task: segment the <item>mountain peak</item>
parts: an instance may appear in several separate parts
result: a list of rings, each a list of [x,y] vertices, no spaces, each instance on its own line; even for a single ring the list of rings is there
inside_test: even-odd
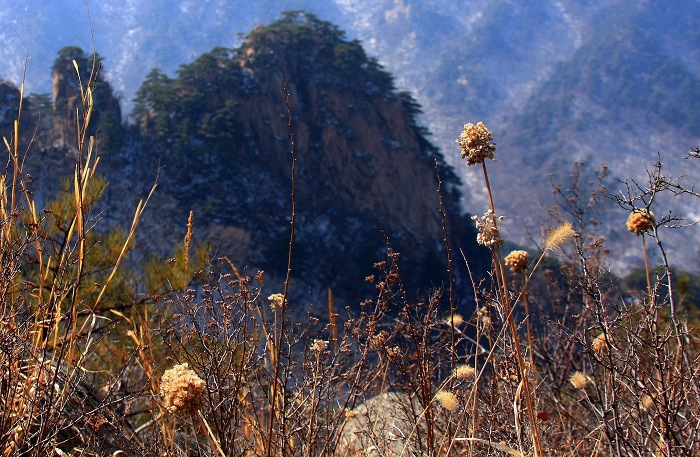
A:
[[[395,251],[402,252],[406,273],[417,278],[414,285],[424,290],[443,281],[443,229],[435,167],[439,165],[443,186],[443,208],[448,214],[448,227],[469,253],[474,250],[473,231],[465,224],[459,208],[458,180],[437,149],[428,140],[426,130],[416,123],[420,108],[410,95],[396,91],[392,76],[364,52],[360,42],[348,40],[339,28],[308,13],[290,12],[270,25],[254,29],[238,49],[218,47],[181,66],[173,79],[154,69],[137,93],[133,115],[135,136],[126,141],[136,145],[129,153],[132,165],[110,170],[108,180],[122,182],[121,169],[136,170],[162,169],[158,220],[145,220],[144,225],[160,231],[164,220],[185,220],[190,209],[194,210],[199,236],[211,242],[218,255],[227,255],[240,265],[253,265],[273,275],[285,274],[289,229],[292,132],[295,140],[297,218],[294,275],[316,292],[332,287],[337,297],[357,295],[356,285],[372,272],[372,264],[385,256],[387,237]]]

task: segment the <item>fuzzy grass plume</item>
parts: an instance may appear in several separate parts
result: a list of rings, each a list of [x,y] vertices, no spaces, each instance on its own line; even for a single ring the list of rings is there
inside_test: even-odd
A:
[[[549,232],[545,238],[544,242],[545,250],[549,251],[552,250],[556,250],[562,247],[564,243],[574,236],[576,232],[575,232],[571,223],[567,221]]]

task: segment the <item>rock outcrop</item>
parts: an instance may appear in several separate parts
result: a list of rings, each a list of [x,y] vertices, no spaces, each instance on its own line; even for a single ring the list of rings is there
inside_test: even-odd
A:
[[[165,164],[161,177],[165,191],[175,198],[180,220],[184,221],[191,207],[205,234],[210,227],[235,227],[251,239],[253,258],[235,259],[247,265],[258,265],[270,272],[285,272],[289,231],[291,176],[291,132],[294,136],[297,218],[294,274],[325,295],[326,287],[353,293],[386,249],[384,232],[405,261],[407,277],[418,278],[414,285],[423,290],[443,284],[446,265],[435,168],[439,163],[444,205],[455,246],[461,246],[473,258],[473,230],[461,217],[458,202],[458,180],[415,119],[420,109],[410,95],[396,91],[392,77],[354,41],[348,41],[338,28],[307,13],[291,12],[273,24],[253,30],[239,49],[217,48],[182,67],[174,79],[154,70],[139,91],[134,112],[144,156]],[[288,113],[284,86],[290,96]],[[223,240],[211,239],[215,245],[224,246]],[[139,168],[154,167],[155,161]]]

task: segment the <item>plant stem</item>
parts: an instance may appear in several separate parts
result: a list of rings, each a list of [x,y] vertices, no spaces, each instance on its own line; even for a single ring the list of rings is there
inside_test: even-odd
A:
[[[530,426],[535,457],[542,455],[541,445],[535,417],[534,408],[531,389],[529,384],[528,371],[525,365],[520,348],[517,336],[517,330],[513,318],[505,275],[505,269],[502,255],[500,245],[497,243],[492,251],[494,258],[494,266],[503,306],[515,351],[528,413],[528,419]],[[482,162],[483,171],[491,208],[494,226],[497,228],[497,220],[492,193],[485,162]]]

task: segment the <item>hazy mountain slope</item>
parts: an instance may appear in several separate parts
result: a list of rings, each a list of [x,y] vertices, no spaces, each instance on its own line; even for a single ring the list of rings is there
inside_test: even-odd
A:
[[[504,189],[528,188],[528,195],[547,197],[549,172],[564,173],[573,160],[587,160],[593,168],[606,161],[616,177],[643,174],[643,162],[653,160],[660,150],[672,165],[689,149],[698,145],[697,100],[693,82],[700,74],[700,1],[692,0],[672,2],[541,0],[516,1],[508,0],[398,0],[270,1],[252,2],[214,0],[137,2],[128,0],[112,7],[107,1],[90,3],[96,47],[105,60],[109,75],[128,113],[134,93],[153,66],[173,78],[178,66],[217,46],[233,47],[240,43],[240,35],[259,23],[269,23],[283,10],[303,8],[346,29],[349,37],[361,39],[366,50],[395,75],[398,89],[409,90],[425,110],[421,121],[434,135],[432,139],[466,182],[464,207],[473,212],[481,212],[487,203],[478,176],[461,165],[454,141],[464,123],[484,120],[494,132],[500,158],[514,157],[494,170],[494,179],[500,179]],[[17,82],[24,50],[17,36],[30,41],[29,89],[49,90],[45,69],[59,47],[69,44],[87,45],[91,41],[84,6],[81,0],[58,0],[48,4],[35,0],[26,0],[6,6],[0,17],[8,26],[1,37],[10,45],[0,49],[5,65],[2,75]],[[542,221],[537,198],[501,198],[513,224]],[[673,202],[672,207],[687,214],[700,214],[697,203],[687,207]]]
[[[147,2],[127,0],[117,2],[95,1],[89,3],[89,17],[84,0],[57,0],[48,3],[42,0],[21,0],[5,6],[0,13],[0,21],[12,25],[0,33],[0,37],[6,45],[0,53],[7,66],[0,72],[0,76],[15,81],[21,80],[25,54],[29,55],[27,90],[48,92],[50,87],[50,63],[58,50],[67,45],[75,45],[90,51],[94,40],[95,49],[106,59],[110,80],[116,91],[123,95],[123,102],[128,112],[134,93],[152,67],[157,67],[172,75],[180,65],[217,46],[233,46],[240,44],[241,36],[248,33],[254,26],[272,22],[284,10],[305,9],[325,17],[337,18],[339,14],[333,3],[304,0],[231,1],[227,0],[156,0]]]
[[[509,213],[518,215],[518,223],[537,225],[542,212],[523,213],[522,208],[533,207],[530,190],[535,182],[548,183],[544,170],[554,174],[558,182],[565,182],[573,161],[583,161],[593,168],[605,163],[609,166],[611,177],[607,183],[610,191],[615,192],[622,187],[618,179],[633,178],[643,182],[646,176],[644,163],[654,164],[660,151],[666,175],[678,176],[689,171],[691,182],[698,178],[682,159],[691,148],[700,144],[700,75],[678,57],[679,52],[668,53],[681,33],[667,31],[664,25],[652,27],[656,17],[662,16],[657,7],[650,4],[631,14],[628,8],[607,11],[595,20],[601,25],[571,57],[557,66],[548,79],[537,88],[519,111],[508,119],[502,127],[502,164],[494,178],[496,193]],[[616,257],[616,267],[638,257],[637,250],[625,249],[635,240],[623,235],[625,213],[610,205],[610,211],[603,214],[607,224],[602,231],[628,255]],[[700,205],[692,199],[661,199],[656,210],[697,218]],[[697,230],[691,229],[671,243],[674,255],[688,259],[696,254],[680,241],[684,237],[698,238]],[[688,20],[677,19],[679,24],[691,26]],[[683,261],[687,265],[697,268],[693,263]],[[695,27],[700,26],[698,19],[694,19]]]

